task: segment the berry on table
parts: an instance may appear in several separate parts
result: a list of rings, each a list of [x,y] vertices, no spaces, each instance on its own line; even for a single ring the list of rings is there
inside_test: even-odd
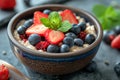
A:
[[[120,34],[120,26],[116,26],[114,29],[114,30],[116,34]]]
[[[113,48],[120,49],[120,33],[119,35],[115,37],[115,38],[111,43],[111,47]]]
[[[41,41],[41,37],[37,34],[31,34],[28,38],[29,43],[32,45],[36,45],[37,43]]]
[[[67,44],[62,44],[60,48],[60,52],[62,53],[67,52],[69,52],[70,48]]]
[[[93,43],[95,40],[95,36],[92,34],[87,34],[85,38],[85,42],[89,44]]]
[[[46,8],[43,12],[44,14],[48,14],[48,16],[51,12],[51,10],[47,9]]]
[[[107,31],[109,30],[104,30],[103,39],[104,42],[108,44],[111,44],[111,41],[115,38],[116,34],[113,30]]]
[[[66,37],[63,39],[63,43],[69,45],[71,48],[74,44],[74,39],[71,37]]]
[[[120,75],[120,62],[116,64],[115,63],[114,70],[119,77]]]
[[[4,64],[0,65],[0,80],[8,80],[9,78],[9,72],[8,68],[4,65],[2,65]]]
[[[83,42],[84,44],[83,40],[82,40],[79,38],[75,38],[74,41],[74,45],[79,46],[83,46]]]
[[[60,51],[60,50],[59,46],[55,45],[52,45],[52,44],[47,47],[47,52],[55,53],[59,53]]]

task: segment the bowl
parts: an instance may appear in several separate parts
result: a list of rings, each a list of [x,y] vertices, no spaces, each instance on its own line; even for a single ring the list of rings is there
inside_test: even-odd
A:
[[[23,64],[29,69],[36,72],[44,74],[59,75],[61,75],[71,73],[79,70],[86,66],[94,57],[96,54],[99,48],[102,38],[102,30],[101,26],[96,18],[92,15],[86,11],[82,10],[83,9],[78,9],[71,7],[63,5],[52,4],[50,5],[44,5],[36,7],[30,8],[24,11],[19,13],[12,18],[8,25],[7,31],[8,33],[9,40],[11,47],[12,50],[15,55],[21,62]],[[67,9],[73,10],[72,11],[77,14],[76,15],[86,18],[90,23],[95,25],[95,27],[97,34],[96,40],[89,46],[80,50],[74,52],[62,53],[60,54],[56,53],[40,52],[29,49],[19,43],[18,42],[14,37],[13,34],[15,28],[19,21],[23,19],[28,19],[32,17],[34,12],[38,10],[43,11],[44,9],[48,9],[52,10],[59,11]]]

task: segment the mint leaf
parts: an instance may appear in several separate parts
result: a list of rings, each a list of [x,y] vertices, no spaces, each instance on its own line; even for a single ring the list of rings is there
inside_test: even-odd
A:
[[[57,13],[59,12],[53,11],[55,12],[51,12],[49,16],[49,20],[51,25],[54,26],[54,29],[58,29],[60,27],[62,20],[61,16]]]
[[[60,29],[59,27],[58,29],[59,31],[66,32],[73,27],[72,26],[69,22],[70,21],[66,21],[62,22]]]
[[[44,24],[42,25],[46,25],[45,26],[50,28],[50,23],[49,19],[45,18],[41,18],[40,21]]]
[[[92,10],[97,17],[102,17],[106,11],[107,7],[104,5],[97,4],[99,5],[95,5],[93,8],[93,10]]]

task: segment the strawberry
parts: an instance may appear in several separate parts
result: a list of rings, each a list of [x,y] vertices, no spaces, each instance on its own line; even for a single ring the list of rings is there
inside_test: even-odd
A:
[[[41,49],[45,51],[49,44],[47,41],[40,41],[39,43],[35,45],[36,49],[39,50]]]
[[[119,35],[115,37],[111,43],[111,47],[114,48],[120,49],[120,33]]]
[[[33,24],[33,25],[29,27],[26,31],[26,34],[29,35],[34,34],[35,33],[41,35],[39,36],[44,36],[47,30],[50,30],[48,28],[41,24]]]
[[[80,39],[85,40],[85,38],[87,34],[86,32],[81,31],[78,36]]]
[[[61,13],[62,19],[63,21],[67,20],[72,24],[78,24],[78,19],[77,21],[76,17],[72,11],[68,9],[67,9],[62,12]]]
[[[46,34],[46,39],[49,43],[54,44],[58,44],[64,39],[64,35],[65,36],[63,32],[52,30],[48,30],[48,32]]]
[[[14,8],[16,4],[16,0],[0,0],[0,8],[4,10],[9,10],[14,9]]]
[[[1,65],[0,66],[0,80],[8,80],[9,78],[9,71],[7,67],[6,68],[3,64]]]
[[[43,13],[39,11],[35,11],[34,14],[33,23],[36,24],[41,24],[41,23],[40,19],[43,18],[48,18],[48,15]]]

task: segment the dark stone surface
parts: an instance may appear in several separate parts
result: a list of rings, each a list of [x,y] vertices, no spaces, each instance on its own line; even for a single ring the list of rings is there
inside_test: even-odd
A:
[[[74,73],[69,74],[60,76],[53,76],[40,74],[31,72],[32,71],[26,70],[26,69],[16,58],[12,52],[9,44],[9,39],[8,41],[6,26],[3,26],[3,28],[0,28],[0,59],[2,59],[8,62],[14,66],[18,69],[23,73],[31,78],[31,80],[120,80],[120,79],[116,74],[114,71],[114,64],[115,66],[116,62],[120,62],[120,51],[118,51],[115,49],[113,49],[109,46],[102,42],[99,50],[97,54],[93,60],[97,63],[97,70],[94,72],[87,72],[84,70],[78,71]],[[93,5],[96,4],[100,3],[102,4],[106,4],[106,5],[110,4],[110,0],[75,0],[71,1],[64,4],[75,7],[84,9],[90,12],[91,12],[92,8]],[[21,6],[24,4],[18,4],[16,7],[17,10],[20,11],[26,8],[27,7]],[[5,12],[0,10],[0,18],[2,18],[7,15],[7,14],[8,13],[9,15],[9,13],[10,12]],[[20,3],[22,3],[22,0],[16,0]],[[2,13],[6,13],[5,15]],[[119,1],[120,2],[119,0],[116,1]]]

